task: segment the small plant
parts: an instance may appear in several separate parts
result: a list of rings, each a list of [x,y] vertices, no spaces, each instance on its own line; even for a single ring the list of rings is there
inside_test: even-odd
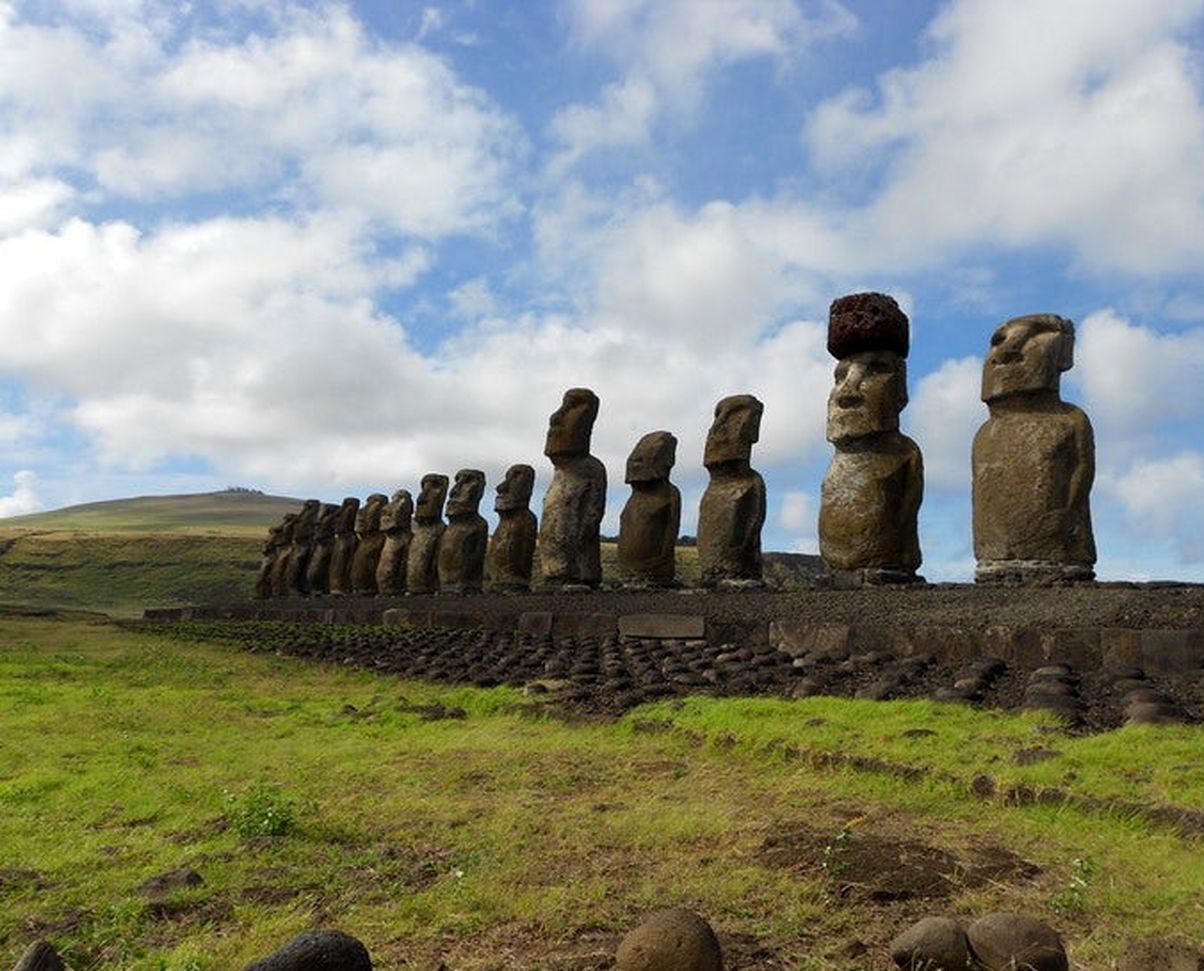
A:
[[[1082,913],[1086,907],[1086,898],[1093,877],[1098,867],[1094,860],[1086,857],[1076,857],[1071,861],[1069,878],[1064,888],[1056,894],[1051,901],[1054,908],[1061,913],[1069,915]]]
[[[296,813],[294,802],[286,796],[279,787],[259,784],[240,794],[225,792],[225,818],[237,834],[245,839],[268,836],[283,836],[295,827]]]
[[[853,832],[853,825],[860,820],[850,820],[842,825],[837,831],[831,842],[824,847],[821,868],[827,876],[836,877],[842,874],[847,867],[848,862],[847,857],[851,844]]]

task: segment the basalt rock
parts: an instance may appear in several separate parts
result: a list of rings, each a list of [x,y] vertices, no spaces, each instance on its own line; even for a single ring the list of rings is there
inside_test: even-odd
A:
[[[406,591],[413,594],[432,593],[438,589],[437,557],[440,538],[445,528],[442,516],[449,481],[446,475],[429,473],[422,478],[419,496],[414,511],[412,536],[407,557],[406,572]]]
[[[969,926],[967,936],[973,956],[988,971],[1014,971],[1021,968],[1030,971],[1068,971],[1069,962],[1064,946],[1058,934],[1044,922],[1026,915],[1005,913],[995,913],[983,917]]]
[[[323,929],[305,932],[294,938],[271,955],[248,966],[244,971],[372,971],[372,963],[366,947],[355,938],[340,931]]]
[[[67,971],[66,966],[53,946],[45,941],[36,941],[28,947],[12,971]]]
[[[488,586],[491,590],[515,592],[529,590],[537,535],[536,517],[529,507],[535,476],[534,470],[530,465],[516,464],[508,469],[502,482],[498,485],[494,508],[498,515],[498,525],[488,544],[487,557]]]
[[[627,934],[619,945],[615,966],[616,971],[722,971],[723,964],[720,946],[715,933],[707,922],[689,910],[679,907],[655,913]]]
[[[485,487],[485,474],[479,470],[463,469],[457,472],[447,503],[448,525],[440,537],[437,556],[439,590],[450,593],[478,592],[482,589],[485,557],[488,539],[488,525],[478,511]]]
[[[408,490],[398,489],[381,512],[380,528],[385,538],[378,561],[375,580],[378,593],[382,595],[396,595],[405,592],[407,556],[412,537],[413,500]]]
[[[956,920],[947,917],[930,916],[921,919],[895,938],[890,945],[892,959],[898,967],[909,971],[966,971],[973,966],[966,932]]]
[[[1074,323],[1049,313],[1011,319],[995,330],[983,368],[982,395],[991,415],[978,431],[973,443],[973,537],[977,562],[976,581],[1036,583],[1092,579],[1096,554],[1089,504],[1095,462],[1092,426],[1083,410],[1060,400],[1060,374],[1073,365]]]
[[[355,497],[348,497],[343,500],[335,517],[333,545],[329,571],[329,593],[336,595],[349,593],[353,590],[351,574],[352,566],[357,539],[355,529],[361,501]]]
[[[697,543],[703,585],[758,583],[762,577],[761,532],[766,512],[766,493],[763,479],[750,465],[752,445],[758,440],[763,404],[755,397],[746,394],[726,397],[717,404],[705,447],[704,462],[711,478],[700,502]]]
[[[598,397],[589,389],[577,388],[565,392],[562,405],[551,417],[544,450],[554,465],[553,479],[545,496],[539,528],[538,543],[543,583],[549,587],[582,586],[596,587],[601,581],[600,524],[605,510],[606,472],[601,462],[589,453],[590,440],[599,405]]]
[[[356,516],[356,546],[352,557],[351,584],[353,592],[359,594],[373,594],[377,592],[376,571],[386,538],[381,526],[382,513],[389,500],[384,494],[375,493],[370,495]]]
[[[676,566],[675,557],[681,510],[680,492],[668,479],[675,460],[677,439],[668,431],[656,431],[643,436],[628,457],[625,480],[633,490],[621,513],[618,546],[618,563],[620,576],[625,584],[632,586],[670,586],[675,582]]]

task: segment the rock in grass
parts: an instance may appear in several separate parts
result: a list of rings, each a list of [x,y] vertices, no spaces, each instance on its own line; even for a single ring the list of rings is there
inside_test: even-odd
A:
[[[1068,971],[1069,963],[1062,941],[1056,931],[1040,920],[1026,915],[1006,913],[988,914],[969,926],[967,936],[973,956],[989,971],[1014,971],[1019,968],[1028,971]]]
[[[1191,944],[1157,938],[1150,938],[1134,942],[1124,953],[1117,963],[1117,971],[1204,971],[1204,953]]]
[[[29,946],[12,971],[67,971],[66,967],[52,945],[44,941],[37,941]]]
[[[910,971],[965,971],[971,964],[970,948],[965,931],[957,921],[949,917],[929,916],[920,920],[895,938],[890,945],[892,959],[898,967]]]
[[[269,956],[248,966],[244,971],[372,971],[372,964],[367,950],[363,944],[354,937],[337,930],[324,929],[302,933]]]
[[[722,971],[723,966],[719,943],[709,924],[693,912],[680,907],[661,911],[652,915],[626,935],[618,948],[615,967],[617,971]]]
[[[153,901],[162,901],[175,892],[203,885],[204,881],[202,877],[196,870],[187,867],[170,870],[147,879],[138,888],[138,893],[142,896]]]

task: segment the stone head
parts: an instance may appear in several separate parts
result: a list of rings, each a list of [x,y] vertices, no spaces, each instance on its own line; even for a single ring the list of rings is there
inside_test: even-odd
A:
[[[319,500],[315,499],[304,500],[299,517],[309,522],[315,522],[318,516],[322,505]]]
[[[350,533],[354,531],[360,505],[360,500],[356,497],[346,497],[342,502],[336,515],[335,529],[336,533]]]
[[[355,532],[360,535],[367,535],[379,531],[382,511],[389,499],[384,495],[379,493],[370,494],[357,514]]]
[[[550,416],[544,454],[550,458],[588,454],[593,425],[599,409],[599,399],[595,393],[586,388],[574,388],[565,392],[561,407]]]
[[[420,522],[435,522],[441,518],[444,504],[447,494],[449,480],[446,475],[435,473],[429,473],[423,476],[420,485],[420,493],[415,505],[414,518]]]
[[[1014,318],[1003,323],[994,331],[984,364],[981,396],[983,401],[990,402],[1015,395],[1039,392],[1059,392],[1060,374],[1073,366],[1074,322],[1053,314],[1037,314]]]
[[[413,513],[413,499],[408,490],[398,489],[381,512],[380,527],[383,531],[406,530],[410,527]]]
[[[709,468],[726,462],[750,460],[752,445],[758,441],[763,405],[757,398],[747,393],[723,398],[717,404],[714,411],[714,419],[707,437],[704,454],[704,465]]]
[[[282,545],[289,545],[292,541],[298,517],[298,514],[290,513],[284,516],[279,527],[279,540]]]
[[[667,480],[675,462],[677,439],[668,431],[654,431],[643,436],[634,447],[627,460],[625,479],[627,484]]]
[[[835,383],[828,399],[826,436],[829,442],[839,443],[899,429],[899,412],[908,402],[906,360],[892,350],[870,350],[850,354],[839,361],[835,369]]]
[[[535,471],[531,466],[524,464],[515,464],[508,468],[503,479],[496,488],[495,511],[501,512],[528,508],[535,480]]]
[[[316,534],[324,540],[328,540],[333,534],[336,520],[340,509],[338,505],[327,503],[322,503],[317,520]]]
[[[486,481],[483,471],[472,469],[462,469],[457,472],[447,503],[447,513],[449,517],[476,514],[485,489]]]

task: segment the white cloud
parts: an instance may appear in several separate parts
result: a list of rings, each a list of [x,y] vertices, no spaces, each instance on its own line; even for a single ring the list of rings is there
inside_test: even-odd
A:
[[[42,508],[42,504],[37,495],[36,490],[37,477],[35,473],[29,470],[20,470],[14,474],[13,479],[15,487],[11,494],[4,496],[0,496],[0,518],[6,518],[36,512]]]
[[[818,514],[813,497],[807,492],[792,490],[785,492],[782,496],[778,517],[780,528],[793,536],[791,551],[815,554],[818,550]]]
[[[805,136],[814,158],[834,176],[881,167],[884,185],[850,221],[872,248],[871,258],[896,260],[903,265],[929,260],[951,248],[979,242],[1009,246],[1065,245],[1092,268],[1120,267],[1140,272],[1197,265],[1204,252],[1204,108],[1201,104],[1198,66],[1181,36],[1204,12],[1201,0],[1172,0],[1135,4],[1122,0],[1073,0],[1052,4],[1039,0],[964,0],[948,5],[929,29],[934,54],[914,68],[892,70],[879,77],[877,92],[852,88],[815,109]]]
[[[1130,528],[1140,537],[1172,542],[1183,563],[1204,563],[1204,523],[1199,514],[1204,488],[1204,452],[1186,451],[1166,458],[1138,462],[1123,474],[1105,483],[1106,489],[1122,503]]]
[[[905,428],[917,442],[923,455],[926,490],[968,493],[971,479],[971,449],[974,433],[987,417],[987,410],[980,400],[982,361],[976,356],[945,361],[935,370],[920,379],[911,394],[911,401],[901,417]]]

